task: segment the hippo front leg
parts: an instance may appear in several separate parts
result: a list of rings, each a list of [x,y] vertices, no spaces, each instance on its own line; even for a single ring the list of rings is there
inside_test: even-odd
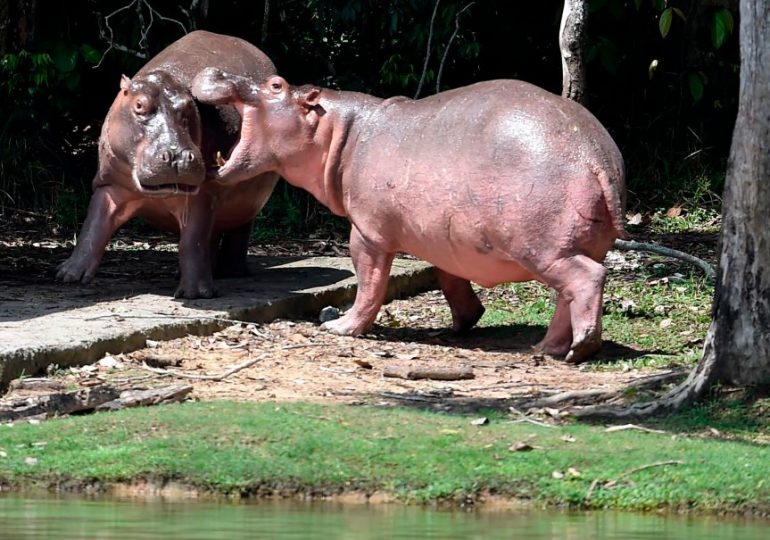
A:
[[[190,197],[186,202],[187,206],[180,217],[180,238],[179,245],[180,283],[173,297],[190,299],[201,298],[212,298],[215,294],[212,271],[211,241],[214,217],[213,198],[200,194],[196,197]]]
[[[391,266],[395,254],[385,252],[365,240],[354,225],[351,232],[350,243],[350,251],[357,278],[358,285],[357,292],[353,307],[341,318],[323,323],[322,328],[335,334],[354,336],[362,334],[371,328],[384,301],[387,290],[388,280]]]
[[[249,275],[247,263],[248,248],[250,239],[253,221],[247,223],[234,229],[223,232],[217,242],[213,244],[216,248],[216,260],[214,268],[214,275],[218,278],[229,278],[244,277]]]
[[[108,188],[98,188],[94,192],[90,200],[86,219],[78,236],[76,245],[71,256],[57,267],[56,279],[66,283],[73,282],[89,283],[95,275],[100,263],[109,240],[117,229],[134,215],[138,206],[119,202],[122,197],[113,190]]]
[[[468,280],[461,278],[437,268],[436,270],[439,285],[450,307],[452,318],[452,330],[459,333],[470,330],[482,316],[485,310]]]

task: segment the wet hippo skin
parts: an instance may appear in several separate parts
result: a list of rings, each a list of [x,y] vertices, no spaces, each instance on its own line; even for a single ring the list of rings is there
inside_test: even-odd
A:
[[[578,104],[522,81],[502,80],[479,83],[418,100],[399,97],[384,100],[364,94],[308,87],[290,87],[280,76],[261,83],[211,67],[201,72],[193,83],[192,92],[201,102],[233,104],[242,116],[241,137],[228,162],[212,173],[215,180],[229,186],[266,171],[276,171],[291,183],[308,190],[334,212],[352,221],[350,248],[359,284],[354,306],[342,318],[324,323],[326,329],[339,334],[358,335],[370,328],[382,304],[393,256],[402,251],[429,261],[437,267],[440,285],[450,306],[455,331],[470,329],[485,311],[470,284],[471,280],[483,286],[536,279],[553,288],[558,294],[555,313],[539,349],[572,362],[584,361],[601,347],[601,315],[605,270],[601,262],[616,238],[624,237],[625,180],[623,158],[609,134],[590,112]]]
[[[237,141],[241,118],[231,106],[197,105],[190,92],[190,85],[195,75],[205,66],[217,66],[250,79],[264,81],[276,72],[271,60],[257,48],[240,39],[198,30],[184,36],[154,57],[132,78],[122,77],[119,90],[102,127],[98,151],[98,166],[87,216],[72,254],[57,270],[57,280],[88,283],[96,273],[109,239],[120,226],[133,217],[142,217],[157,228],[180,233],[179,248],[180,282],[174,296],[189,298],[209,298],[215,294],[213,276],[237,276],[246,273],[246,252],[253,219],[268,199],[278,178],[274,172],[257,173],[238,185],[224,185],[206,181],[206,169],[214,166],[217,152],[225,155]]]

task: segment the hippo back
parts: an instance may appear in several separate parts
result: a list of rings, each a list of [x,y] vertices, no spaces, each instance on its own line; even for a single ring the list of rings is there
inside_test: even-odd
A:
[[[195,76],[202,68],[214,66],[233,73],[238,73],[261,82],[277,72],[270,59],[255,46],[239,38],[198,30],[188,34],[167,47],[141,68],[137,75],[141,75],[158,70],[168,72],[187,88]]]

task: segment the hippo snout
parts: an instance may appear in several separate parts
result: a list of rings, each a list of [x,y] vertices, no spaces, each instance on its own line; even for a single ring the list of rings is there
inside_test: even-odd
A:
[[[188,167],[197,160],[197,158],[194,151],[190,149],[185,149],[180,151],[172,150],[165,150],[161,152],[159,158],[161,162],[167,164],[173,168],[178,170],[181,168]]]
[[[182,148],[172,146],[153,152],[147,152],[136,168],[136,177],[142,189],[159,193],[171,192],[172,193],[197,191],[197,187],[203,183],[206,177],[206,172],[200,152],[197,148],[193,147]]]

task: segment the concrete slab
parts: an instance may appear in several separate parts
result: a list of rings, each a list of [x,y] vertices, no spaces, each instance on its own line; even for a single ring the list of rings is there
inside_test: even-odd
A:
[[[144,347],[147,339],[157,340],[172,339],[186,335],[211,333],[231,324],[232,320],[267,322],[277,318],[315,317],[326,304],[340,306],[353,302],[356,283],[350,259],[333,257],[250,257],[251,277],[217,281],[219,298],[200,300],[177,300],[169,296],[176,286],[176,278],[173,274],[174,258],[169,261],[170,271],[144,278],[135,272],[121,274],[119,259],[90,285],[61,285],[48,278],[3,286],[0,296],[0,390],[22,373],[33,375],[51,365],[68,366],[92,363],[108,353],[128,352]],[[416,294],[436,286],[433,268],[422,262],[408,259],[395,259],[387,293],[389,299]]]

